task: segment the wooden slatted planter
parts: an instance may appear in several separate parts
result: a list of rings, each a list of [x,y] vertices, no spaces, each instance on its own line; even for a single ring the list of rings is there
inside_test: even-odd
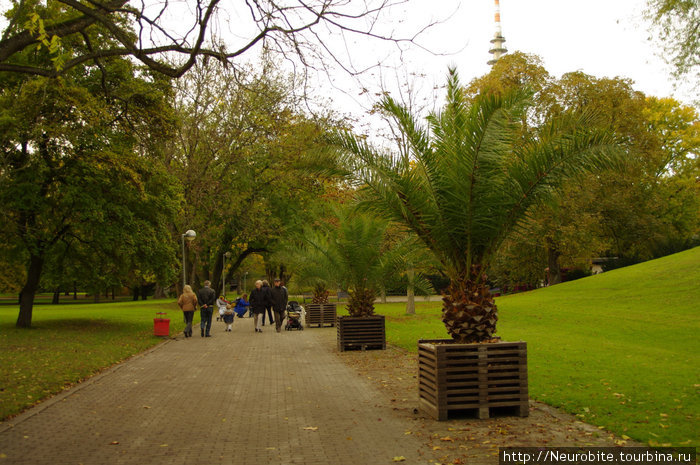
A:
[[[386,349],[385,323],[385,318],[382,314],[366,317],[360,317],[342,316],[337,319],[338,324],[337,329],[338,350],[342,352],[346,350],[357,349],[365,350],[370,349],[382,349]]]
[[[418,345],[419,379],[419,397],[421,410],[438,420],[447,420],[451,413],[478,413],[478,417],[482,419],[489,418],[489,409],[497,407],[514,407],[522,418],[528,415],[527,342],[506,342],[475,344],[456,344],[449,340],[419,340]]]
[[[322,327],[327,325],[333,327],[336,323],[336,304],[332,303],[328,303],[324,304],[308,304],[305,306],[306,316],[306,326],[313,326]]]

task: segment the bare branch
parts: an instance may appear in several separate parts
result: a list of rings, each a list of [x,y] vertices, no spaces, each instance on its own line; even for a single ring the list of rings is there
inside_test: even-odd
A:
[[[369,0],[362,2],[343,0],[246,0],[243,7],[251,13],[247,20],[237,15],[243,38],[230,52],[217,33],[209,26],[217,24],[220,0],[186,0],[184,4],[194,8],[194,22],[186,26],[172,17],[183,4],[164,1],[157,5],[146,0],[56,0],[65,6],[66,12],[63,18],[44,18],[47,37],[56,36],[61,39],[78,38],[78,43],[65,41],[66,50],[72,54],[58,70],[48,59],[45,63],[28,63],[15,59],[22,51],[43,44],[38,36],[18,26],[33,12],[20,12],[24,0],[16,0],[16,11],[0,42],[0,71],[6,71],[55,77],[87,62],[117,56],[132,56],[151,69],[172,77],[179,77],[189,70],[200,56],[211,57],[226,63],[231,62],[260,44],[271,43],[276,51],[284,55],[290,52],[305,66],[312,64],[310,58],[329,58],[349,74],[361,73],[374,66],[355,69],[346,43],[345,60],[338,58],[327,42],[329,36],[336,34],[353,34],[398,44],[415,44],[416,37],[436,23],[428,24],[406,37],[395,37],[394,33],[384,33],[379,30],[380,16],[388,9],[404,3],[408,0]],[[85,41],[96,34],[107,38],[99,43],[94,38],[89,45]],[[319,32],[319,25],[327,29],[323,37]],[[173,60],[173,54],[182,56],[185,60]]]

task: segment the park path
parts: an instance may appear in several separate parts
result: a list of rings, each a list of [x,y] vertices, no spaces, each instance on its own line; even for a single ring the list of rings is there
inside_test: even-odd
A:
[[[429,460],[421,455],[422,442],[406,432],[413,426],[387,406],[378,390],[344,364],[324,333],[335,329],[314,329],[277,333],[267,326],[262,334],[253,333],[252,319],[237,319],[232,332],[224,332],[220,323],[214,323],[213,337],[184,339],[180,336],[124,363],[0,425],[0,464],[84,464],[148,464],[197,465],[220,464],[253,465],[275,464],[338,465],[369,465],[394,463],[394,457],[405,457],[404,464],[428,464]]]

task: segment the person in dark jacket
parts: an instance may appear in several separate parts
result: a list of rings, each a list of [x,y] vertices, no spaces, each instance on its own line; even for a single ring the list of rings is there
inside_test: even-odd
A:
[[[271,289],[268,281],[263,279],[262,284],[262,288],[264,292],[268,293],[268,303],[266,306],[266,312],[271,326],[274,322],[272,310],[272,298],[270,293]],[[262,319],[262,326],[265,326],[265,312],[263,312]]]
[[[197,294],[197,299],[200,306],[200,311],[201,321],[200,325],[202,337],[211,337],[210,333],[213,313],[217,297],[216,292],[210,287],[211,283],[208,280],[204,282],[204,287],[199,290]]]
[[[255,332],[262,332],[261,325],[262,320],[259,315],[264,314],[266,309],[270,304],[270,299],[269,288],[265,291],[262,286],[263,282],[259,279],[255,284],[255,289],[251,292],[249,302],[254,315]]]
[[[288,300],[288,293],[286,288],[281,285],[281,280],[278,278],[274,280],[274,285],[271,290],[272,304],[276,326],[276,331],[281,333],[281,327]]]

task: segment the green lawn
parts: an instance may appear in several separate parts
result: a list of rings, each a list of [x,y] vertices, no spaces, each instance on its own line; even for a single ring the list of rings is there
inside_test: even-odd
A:
[[[700,444],[700,313],[700,247],[669,257],[540,290],[498,298],[499,316],[499,335],[505,340],[523,340],[528,342],[530,396],[574,414],[587,422],[646,443],[683,446]],[[389,343],[416,351],[416,341],[421,338],[448,338],[440,317],[440,303],[425,303],[418,300],[416,316],[406,316],[404,304],[377,305],[376,312],[387,316],[387,338]]]
[[[161,338],[153,336],[153,319],[159,311],[167,312],[171,320],[171,333],[182,329],[182,314],[173,301],[152,300],[134,302],[102,304],[87,304],[35,305],[33,316],[33,329],[21,330],[14,327],[19,307],[13,305],[0,306],[0,418],[4,419],[25,409],[42,399],[59,392],[84,378],[161,342]]]
[[[496,299],[500,310],[499,334],[506,340],[528,341],[530,396],[580,416],[582,420],[643,442],[664,444],[697,446],[700,442],[700,342],[696,334],[700,328],[700,247],[677,255],[550,288]],[[181,313],[172,301],[151,300],[127,303],[36,305],[33,330],[18,330],[13,326],[17,316],[17,306],[0,306],[0,418],[6,418],[98,371],[160,342],[160,338],[152,336],[153,320],[156,311],[168,311],[173,333],[183,328]],[[387,316],[388,343],[415,351],[417,339],[448,337],[440,320],[440,304],[421,302],[419,297],[416,316],[406,316],[404,304],[377,305],[377,312]]]

